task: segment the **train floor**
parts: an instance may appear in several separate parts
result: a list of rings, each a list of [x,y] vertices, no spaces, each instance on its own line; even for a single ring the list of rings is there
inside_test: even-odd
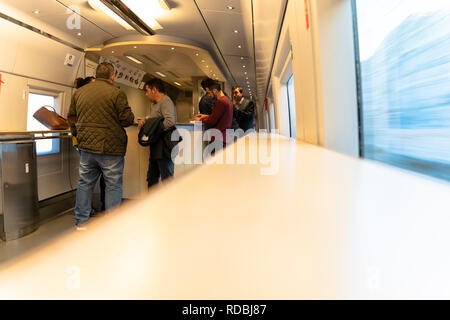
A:
[[[60,215],[49,221],[43,224],[35,231],[30,234],[18,239],[9,241],[0,241],[0,263],[4,263],[33,250],[47,244],[57,237],[68,232],[75,232],[74,221],[74,215],[73,210],[62,215]]]

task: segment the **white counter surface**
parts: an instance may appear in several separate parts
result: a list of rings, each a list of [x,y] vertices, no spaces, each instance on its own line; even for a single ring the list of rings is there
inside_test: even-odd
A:
[[[281,138],[279,148],[279,172],[273,175],[261,175],[262,165],[205,165],[153,191],[142,200],[126,204],[121,208],[88,224],[86,231],[73,231],[37,250],[7,263],[0,268],[0,299],[226,299],[330,299],[450,298],[450,184],[372,162],[353,158],[317,147]],[[250,151],[257,146],[250,143]]]

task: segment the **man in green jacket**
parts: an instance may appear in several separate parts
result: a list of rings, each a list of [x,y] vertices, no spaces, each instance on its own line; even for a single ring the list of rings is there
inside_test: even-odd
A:
[[[80,152],[79,180],[76,198],[75,217],[77,227],[81,226],[90,218],[92,193],[101,172],[104,177],[106,186],[105,199],[107,211],[122,203],[122,186],[124,163],[124,157],[127,146],[127,137],[124,127],[134,124],[134,115],[128,103],[126,94],[118,88],[113,85],[115,75],[113,65],[109,63],[100,63],[96,71],[96,81],[88,84],[77,90],[72,98],[70,109],[67,117],[73,134],[77,139]]]

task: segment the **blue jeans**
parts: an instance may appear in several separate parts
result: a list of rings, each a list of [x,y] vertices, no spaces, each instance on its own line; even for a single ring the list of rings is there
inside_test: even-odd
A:
[[[88,220],[91,212],[91,203],[93,190],[100,175],[102,172],[105,182],[105,209],[109,210],[119,205],[122,200],[122,187],[124,163],[124,156],[94,154],[81,151],[80,154],[79,179],[76,197],[75,214],[76,224],[80,225]]]
[[[147,175],[148,188],[158,183],[160,179],[164,180],[174,175],[174,164],[172,160],[168,159],[153,159],[149,158],[149,167]]]

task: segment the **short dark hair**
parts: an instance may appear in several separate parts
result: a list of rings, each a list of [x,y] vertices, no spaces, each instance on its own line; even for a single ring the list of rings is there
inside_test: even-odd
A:
[[[237,88],[241,94],[242,92],[243,94],[243,87],[241,86],[233,86],[232,88],[232,92],[234,92]]]
[[[201,85],[204,91],[205,89],[206,91],[206,84],[208,80],[213,80],[209,78],[207,78],[201,81]]]
[[[98,64],[96,71],[96,78],[99,79],[105,79],[109,80],[114,73],[114,67],[111,63],[105,62]]]
[[[161,79],[157,78],[154,78],[146,82],[144,88],[148,87],[147,86],[151,89],[155,88],[161,93],[166,93],[166,91],[164,83]]]
[[[95,79],[95,77],[90,76],[83,79],[84,78],[77,78],[75,82],[75,88],[78,89],[84,86],[85,85],[90,83],[92,79]]]
[[[212,79],[208,78],[205,82],[205,87],[209,89],[209,90],[213,90],[215,89],[219,91],[221,91],[222,90],[219,82],[216,81]]]

